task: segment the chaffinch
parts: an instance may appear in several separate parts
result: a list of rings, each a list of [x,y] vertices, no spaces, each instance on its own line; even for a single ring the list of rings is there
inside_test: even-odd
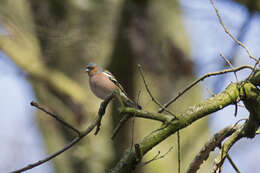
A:
[[[104,100],[106,96],[107,96],[113,92],[114,90],[119,88],[121,92],[121,95],[123,99],[124,104],[126,104],[126,106],[133,107],[139,109],[141,109],[141,106],[140,106],[130,99],[128,98],[126,93],[122,86],[120,84],[110,72],[106,70],[103,70],[103,68],[94,63],[89,63],[86,68],[86,72],[87,72],[89,77],[89,81],[90,87],[93,93],[99,98]]]

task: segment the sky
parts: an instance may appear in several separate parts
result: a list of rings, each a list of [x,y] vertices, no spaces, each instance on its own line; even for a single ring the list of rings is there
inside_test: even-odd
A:
[[[40,160],[46,156],[42,139],[34,119],[34,108],[30,106],[30,102],[35,99],[32,88],[25,78],[26,74],[22,71],[5,56],[0,51],[0,92],[0,113],[1,117],[0,124],[0,138],[5,142],[0,143],[0,172],[6,172],[20,168],[30,163]],[[234,44],[230,37],[226,35],[218,21],[214,10],[210,4],[209,0],[197,0],[193,1],[187,0],[180,0],[186,29],[189,36],[191,44],[191,54],[196,66],[196,75],[200,76],[206,73],[219,70],[218,64],[223,61],[218,54],[222,53],[228,56],[232,47]],[[254,172],[260,162],[259,158],[260,150],[254,150],[260,145],[260,138],[257,137],[252,140],[243,139],[236,144],[231,150],[231,156],[242,172]],[[227,27],[234,35],[237,35],[243,23],[247,18],[247,12],[245,8],[239,5],[225,1],[217,1],[216,4]],[[230,106],[210,116],[210,127],[213,134],[227,125],[233,124],[240,119],[244,117],[248,117],[248,113],[243,107],[239,107],[238,116],[234,118],[234,106]],[[254,55],[260,55],[258,48],[260,41],[256,35],[260,36],[260,19],[259,14],[255,14],[243,41]],[[204,94],[204,98],[210,97],[209,90],[216,92],[223,90],[229,84],[230,80],[235,82],[234,74],[229,74],[217,89],[214,89],[216,77],[206,80],[201,84],[205,87]],[[253,64],[243,49],[239,49],[236,53],[238,55],[236,60],[234,66],[238,66],[244,64]],[[27,172],[48,173],[53,173],[50,161],[40,166]],[[223,172],[234,172],[229,163],[225,162],[224,168]],[[249,72],[247,71],[238,74],[240,80],[244,79]],[[31,157],[25,157],[29,152]]]

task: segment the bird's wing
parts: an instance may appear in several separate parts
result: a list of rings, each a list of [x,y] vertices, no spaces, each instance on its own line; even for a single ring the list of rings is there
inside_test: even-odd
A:
[[[127,93],[125,91],[122,86],[110,72],[106,70],[107,71],[103,71],[103,73],[117,86],[127,97]]]
[[[126,102],[127,106],[132,107],[139,109],[141,109],[143,108],[139,105],[135,103],[135,102],[128,98],[127,94],[120,83],[119,83],[113,75],[108,71],[103,71],[103,72],[116,86],[123,92],[126,99],[127,99]]]

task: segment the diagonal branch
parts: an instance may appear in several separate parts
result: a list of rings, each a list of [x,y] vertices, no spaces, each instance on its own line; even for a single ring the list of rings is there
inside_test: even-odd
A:
[[[70,124],[63,120],[58,116],[51,112],[46,109],[38,104],[38,103],[32,101],[31,104],[31,106],[33,106],[39,109],[49,115],[54,118],[63,125],[68,128],[72,130],[78,134],[78,136],[81,136],[81,132],[74,127],[72,127],[74,126]]]
[[[177,96],[171,99],[166,103],[162,106],[167,107],[170,105],[174,102],[185,93],[201,81],[202,81],[207,78],[213,76],[221,75],[224,74],[232,72],[236,72],[241,70],[244,69],[249,69],[254,70],[254,68],[252,66],[248,65],[243,65],[245,66],[236,67],[238,68],[228,69],[224,70],[215,72],[208,73],[202,76],[196,80],[194,81],[183,90],[180,92],[179,92]],[[165,110],[163,109],[159,109],[159,111],[157,112],[161,113]]]
[[[107,100],[104,100],[101,104],[98,115],[87,128],[86,130],[81,133],[81,135],[80,135],[75,138],[69,143],[64,147],[62,148],[58,151],[43,159],[36,162],[30,164],[20,169],[13,171],[9,172],[12,173],[20,173],[28,170],[38,166],[56,157],[69,149],[81,140],[91,132],[100,122],[105,112],[105,107],[107,106],[107,104],[103,104],[103,102],[107,102]],[[109,99],[110,97],[106,98]],[[44,109],[43,111],[45,112]],[[106,106],[104,107],[102,106]]]

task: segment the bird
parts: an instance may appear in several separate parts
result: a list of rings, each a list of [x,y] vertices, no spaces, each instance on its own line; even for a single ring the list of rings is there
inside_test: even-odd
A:
[[[113,74],[108,71],[103,69],[103,68],[96,64],[91,62],[86,66],[86,70],[84,70],[88,73],[89,79],[89,83],[91,91],[95,94],[94,95],[103,100],[110,94],[111,94],[114,90],[119,89],[120,91],[123,102],[126,106],[135,108],[140,109],[142,107],[130,99],[120,83],[118,82],[114,76]]]

